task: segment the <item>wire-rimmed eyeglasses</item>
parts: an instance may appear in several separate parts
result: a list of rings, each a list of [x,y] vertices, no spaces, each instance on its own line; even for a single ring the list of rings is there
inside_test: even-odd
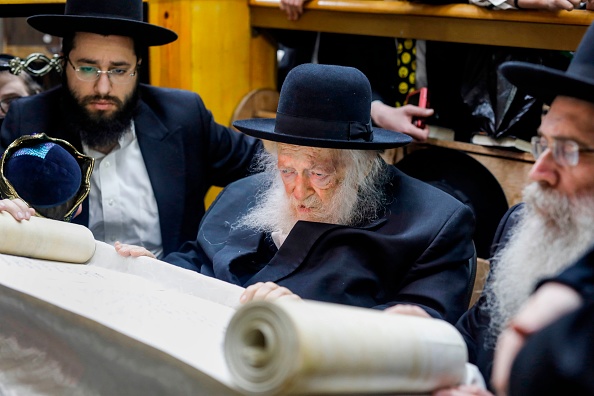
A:
[[[532,153],[536,160],[539,158],[547,148],[551,149],[555,162],[562,166],[574,166],[578,165],[580,152],[594,152],[594,148],[581,147],[577,142],[569,139],[561,139],[551,138],[552,144],[549,145],[548,139],[543,136],[535,136],[531,138]]]
[[[9,109],[11,102],[17,99],[21,98],[21,96],[11,96],[0,100],[0,109],[1,111],[0,118],[2,118],[5,116]]]
[[[131,71],[125,68],[115,68],[104,71],[94,66],[82,66],[76,67],[68,57],[67,62],[72,66],[78,79],[82,81],[91,82],[96,81],[100,78],[101,74],[106,74],[110,81],[116,84],[126,84],[131,82],[133,78],[137,73],[137,69],[138,65]]]

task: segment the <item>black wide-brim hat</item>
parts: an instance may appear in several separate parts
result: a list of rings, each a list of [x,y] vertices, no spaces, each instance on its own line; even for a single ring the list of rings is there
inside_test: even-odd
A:
[[[142,0],[67,0],[64,15],[47,14],[29,17],[27,21],[32,27],[44,33],[60,37],[77,32],[87,32],[105,35],[114,35],[131,37],[136,41],[148,46],[154,46],[163,45],[175,41],[178,37],[176,33],[166,28],[144,22]]]
[[[395,166],[408,175],[426,182],[448,193],[468,206],[472,211],[476,220],[476,230],[473,237],[478,257],[489,258],[491,246],[498,224],[508,208],[507,198],[500,184],[490,171],[476,159],[465,153],[457,150],[438,147],[432,147],[425,149],[420,149],[406,155]]]
[[[566,72],[561,70],[539,65],[515,61],[503,63],[500,67],[500,72],[512,83],[524,92],[542,100],[550,105],[556,96],[567,96],[594,103],[594,25],[590,25],[580,43]]]
[[[262,139],[283,143],[304,146],[345,149],[379,150],[404,146],[412,141],[411,137],[402,133],[371,127],[371,89],[369,81],[364,74],[355,68],[320,64],[303,64],[292,69],[287,76],[281,90],[276,119],[251,119],[234,121],[233,126],[244,133]]]

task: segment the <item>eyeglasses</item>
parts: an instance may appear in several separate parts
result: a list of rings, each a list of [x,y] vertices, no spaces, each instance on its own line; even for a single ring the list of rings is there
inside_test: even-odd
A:
[[[106,74],[111,82],[115,84],[127,84],[131,82],[133,77],[137,75],[137,67],[131,73],[129,69],[117,68],[104,71],[94,66],[82,66],[76,67],[68,57],[67,60],[74,70],[76,75],[79,80],[89,82],[96,81],[100,78],[101,74]]]
[[[0,109],[4,115],[8,112],[11,102],[17,99],[21,98],[21,96],[11,96],[13,97],[8,97],[1,100],[0,101]]]
[[[579,161],[579,152],[594,152],[594,148],[586,148],[582,147],[575,141],[567,139],[558,139],[552,138],[552,143],[549,147],[548,139],[543,136],[535,136],[531,138],[532,152],[533,156],[538,159],[548,147],[552,150],[553,157],[556,163],[562,166],[576,166]]]

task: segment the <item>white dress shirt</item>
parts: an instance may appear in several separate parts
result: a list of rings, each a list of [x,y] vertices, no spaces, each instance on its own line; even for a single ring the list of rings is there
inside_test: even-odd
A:
[[[92,149],[83,144],[84,153],[96,159],[91,179],[91,188],[89,196],[89,228],[93,232],[95,239],[111,244],[117,241],[128,244],[143,246],[158,257],[162,256],[163,251],[158,209],[155,197],[138,143],[133,123],[130,130],[123,135],[114,149],[107,155]]]

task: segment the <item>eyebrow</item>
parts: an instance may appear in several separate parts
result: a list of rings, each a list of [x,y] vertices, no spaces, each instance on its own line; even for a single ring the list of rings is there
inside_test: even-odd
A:
[[[75,62],[85,63],[94,65],[98,65],[98,61],[93,59],[87,58],[80,58],[75,60],[77,61]],[[132,64],[128,62],[124,61],[113,61],[115,62],[110,62],[110,66],[113,67],[127,66],[131,66]]]
[[[317,165],[312,166],[309,170],[314,171],[320,171],[326,173],[335,173],[336,171],[336,166],[329,166]]]
[[[577,143],[580,148],[585,148],[590,147],[590,145],[582,140],[570,137],[548,137],[547,139],[555,140],[560,141],[572,141],[576,143]],[[543,137],[542,133],[539,128],[537,132],[537,136],[542,137]]]

